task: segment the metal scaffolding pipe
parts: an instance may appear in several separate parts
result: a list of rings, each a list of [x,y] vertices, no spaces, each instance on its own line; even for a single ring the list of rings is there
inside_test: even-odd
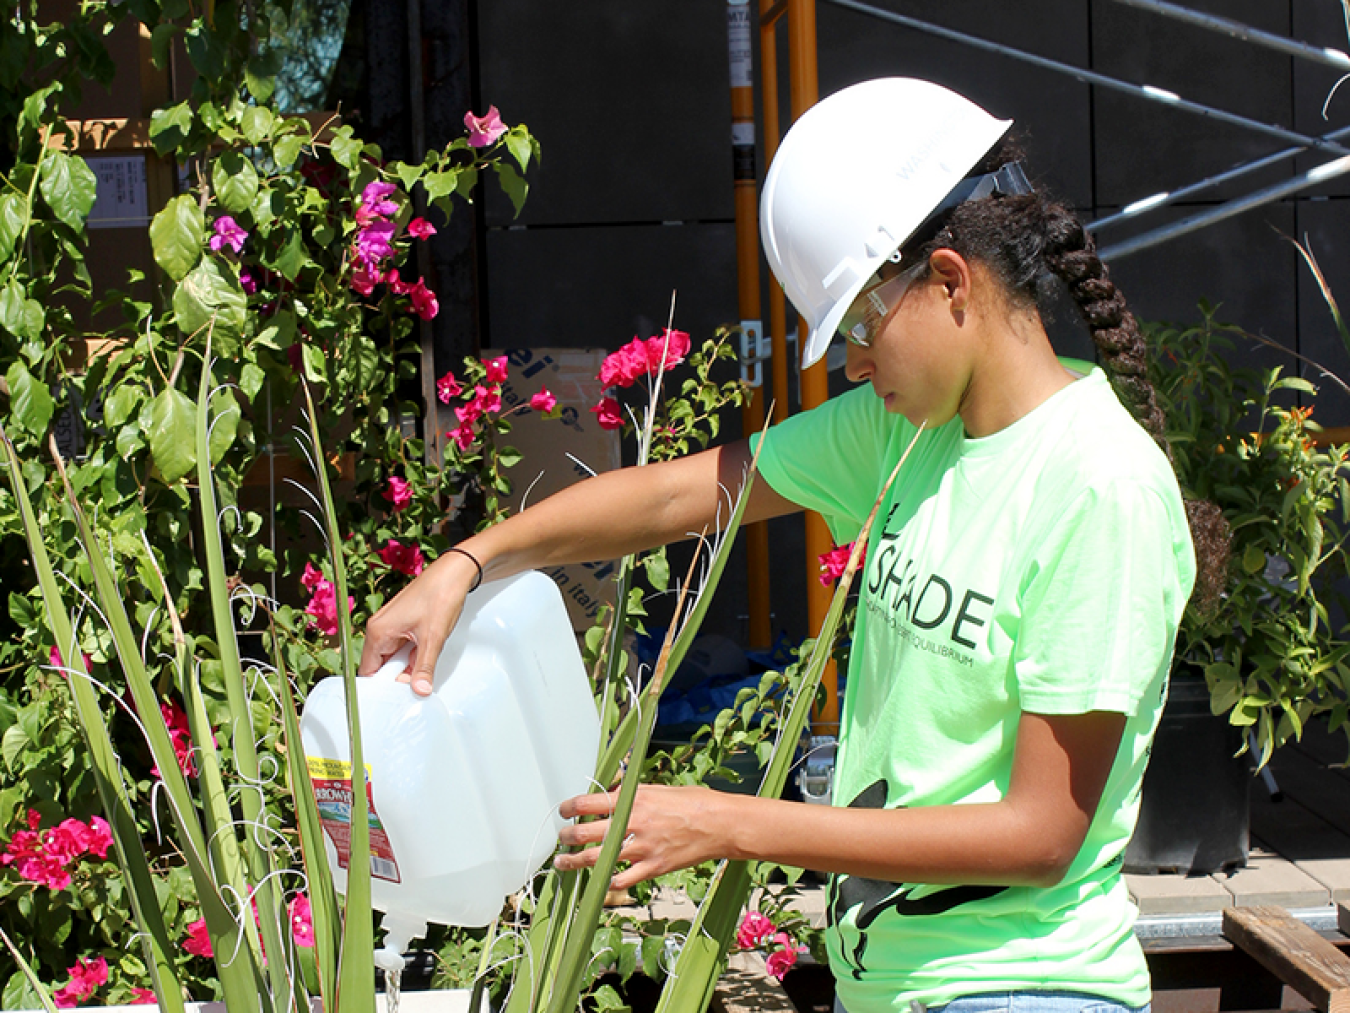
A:
[[[1096,231],[1139,216],[1149,211],[1187,199],[1205,190],[1267,167],[1308,150],[1301,146],[1294,146],[1250,162],[1240,164],[1225,171],[1172,191],[1163,192],[1133,202],[1119,212],[1104,217],[1085,225],[1089,231]],[[1350,127],[1345,127],[1323,136],[1324,140],[1338,141],[1350,136]]]
[[[1294,178],[1238,198],[1133,238],[1099,250],[1099,257],[1104,261],[1113,261],[1230,218],[1248,210],[1292,195],[1306,188],[1350,172],[1350,155],[1321,165]]]
[[[1095,72],[886,10],[853,0],[823,0],[828,3],[921,32],[1008,57],[1059,73],[1066,74],[1082,82],[1121,92],[1274,137],[1287,142],[1337,155],[1350,154],[1350,149],[1339,144],[1187,100],[1168,90],[1149,85],[1138,85]]]
[[[1258,29],[1230,19],[1197,11],[1161,0],[1116,0],[1117,3],[1154,13],[1286,54],[1331,66],[1343,72],[1350,71],[1350,55],[1335,49],[1315,46]]]

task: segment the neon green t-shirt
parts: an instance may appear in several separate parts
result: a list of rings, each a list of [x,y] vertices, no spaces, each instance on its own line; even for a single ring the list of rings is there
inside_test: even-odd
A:
[[[904,884],[837,875],[830,880],[827,942],[839,997],[851,1013],[903,1010],[913,998],[933,1007],[963,995],[997,991],[1062,989],[1098,994],[1134,1007],[1150,1001],[1149,973],[1132,929],[1136,913],[1120,875],[1122,856],[1136,819],[1141,779],[1165,692],[1176,630],[1194,581],[1194,558],[1180,493],[1167,459],[1118,401],[1104,374],[1095,368],[1012,425],[986,438],[966,438],[960,419],[923,434],[878,513],[858,587],[860,603],[845,698],[834,788],[835,805],[901,807],[997,801],[1008,788],[1019,715],[1113,711],[1128,716],[1122,743],[1083,847],[1062,881],[1051,888]],[[825,516],[838,544],[854,539],[915,429],[863,386],[769,430],[758,467],[774,491]]]

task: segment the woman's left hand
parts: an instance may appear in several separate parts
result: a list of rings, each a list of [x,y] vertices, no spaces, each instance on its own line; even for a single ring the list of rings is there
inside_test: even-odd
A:
[[[727,812],[740,797],[699,787],[639,786],[618,860],[630,863],[630,867],[614,876],[611,885],[617,891],[667,873],[726,856],[728,843],[720,829],[726,825]],[[566,846],[585,848],[577,852],[558,855],[554,866],[563,871],[595,866],[618,796],[618,790],[579,796],[564,801],[558,809],[563,817],[604,817],[563,827],[559,840]]]

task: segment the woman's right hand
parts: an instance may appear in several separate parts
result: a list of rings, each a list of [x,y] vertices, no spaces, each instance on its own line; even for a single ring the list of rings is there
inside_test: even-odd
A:
[[[423,572],[378,611],[367,624],[365,641],[358,670],[361,675],[372,675],[407,642],[414,644],[409,679],[415,692],[423,696],[431,694],[434,666],[446,639],[458,620],[468,593],[478,576],[478,570],[471,559],[458,552],[446,552],[425,568]]]

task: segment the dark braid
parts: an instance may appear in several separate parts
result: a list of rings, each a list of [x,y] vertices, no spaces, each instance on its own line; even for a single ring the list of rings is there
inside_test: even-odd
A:
[[[1071,208],[1048,198],[1039,190],[1020,196],[994,196],[961,204],[953,208],[934,236],[916,251],[905,251],[904,260],[920,257],[926,262],[933,251],[944,247],[983,264],[997,279],[1013,307],[1035,310],[1045,320],[1059,281],[1067,288],[1089,329],[1107,375],[1123,404],[1171,460],[1165,418],[1148,377],[1149,352],[1134,316],[1097,255],[1094,242]],[[1197,579],[1192,603],[1203,611],[1216,605],[1226,581],[1231,530],[1218,507],[1210,501],[1186,500],[1186,508],[1197,558]],[[1007,141],[974,171],[991,172],[1021,156],[1015,144]]]

